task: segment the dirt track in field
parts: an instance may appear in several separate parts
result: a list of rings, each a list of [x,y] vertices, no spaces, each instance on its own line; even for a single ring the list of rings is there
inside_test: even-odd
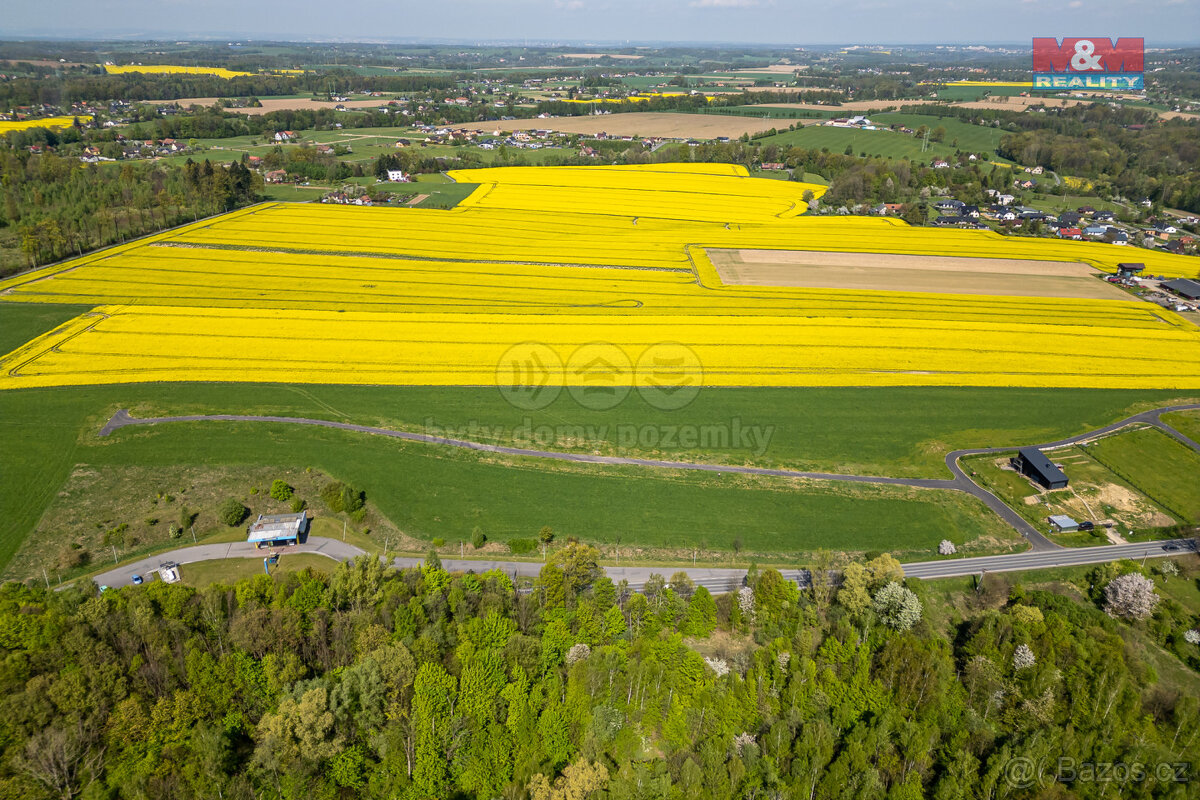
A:
[[[606,132],[611,136],[682,138],[710,138],[721,136],[735,138],[746,132],[753,133],[781,127],[781,120],[719,115],[657,112],[625,112],[610,114],[500,122],[489,122],[474,126],[474,130],[489,134],[499,131],[534,130],[551,130],[565,133],[588,134]]]
[[[878,290],[971,295],[1130,300],[1129,295],[1095,277],[1096,269],[1080,263],[1024,260],[809,251],[715,250],[707,251],[723,282],[730,285],[773,286],[859,290]]]

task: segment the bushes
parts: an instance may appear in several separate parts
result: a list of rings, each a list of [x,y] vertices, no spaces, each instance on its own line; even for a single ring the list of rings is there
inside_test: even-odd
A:
[[[365,499],[365,493],[342,482],[336,481],[328,484],[321,489],[320,496],[325,505],[332,511],[336,513],[341,512],[353,513],[364,507]]]
[[[287,501],[291,499],[294,492],[294,488],[281,479],[277,479],[272,482],[269,493],[272,498],[279,501]]]
[[[249,513],[249,509],[244,506],[241,502],[233,498],[229,498],[220,507],[218,511],[218,517],[221,522],[230,527],[235,527],[245,520]]]
[[[472,538],[472,544],[475,549],[479,549],[483,547],[487,540],[486,536],[480,528],[476,527],[473,531]]]
[[[513,554],[522,555],[532,553],[536,550],[538,542],[533,539],[513,539],[508,542],[509,549]]]

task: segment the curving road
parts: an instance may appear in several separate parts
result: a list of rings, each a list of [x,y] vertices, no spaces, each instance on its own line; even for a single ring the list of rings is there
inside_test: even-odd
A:
[[[1046,551],[909,563],[903,565],[905,576],[926,579],[968,576],[989,572],[1012,571],[1100,563],[1117,560],[1167,557],[1191,550],[1195,544],[1191,539],[1083,548],[1064,548]],[[191,545],[113,568],[92,578],[96,584],[109,587],[129,586],[134,573],[148,580],[161,563],[173,561],[181,565],[228,558],[263,558],[266,552],[246,542]],[[668,577],[678,571],[686,572],[696,585],[702,585],[714,593],[733,591],[743,586],[746,570],[733,568],[689,568],[608,566],[603,569],[614,582],[627,581],[631,590],[640,591],[653,573]],[[442,559],[443,566],[450,571],[484,571],[496,568],[512,576],[536,577],[542,568],[542,562]],[[363,550],[335,539],[310,537],[302,544],[277,549],[284,558],[293,553],[314,553],[342,562],[367,553]],[[784,577],[804,587],[810,582],[807,570],[779,570]],[[423,564],[422,558],[398,557],[389,562],[397,568],[412,568]]]
[[[633,466],[845,482],[893,485],[964,492],[977,498],[1029,541],[1033,552],[1062,550],[1000,499],[970,479],[958,463],[962,457],[1010,451],[1021,445],[955,450],[945,456],[946,467],[954,477],[950,479],[914,479],[802,471],[586,454],[530,449],[483,443],[335,421],[308,418],[243,415],[193,415],[146,418],[133,418],[126,409],[121,409],[103,426],[98,435],[107,436],[113,431],[127,426],[200,421],[265,422],[308,425],[390,437],[415,442],[455,447],[506,455],[595,464]],[[1200,453],[1200,445],[1161,421],[1161,414],[1169,412],[1200,409],[1200,403],[1157,408],[1073,437],[1033,446],[1040,448],[1055,448],[1093,439],[1133,424],[1146,424],[1156,427]]]

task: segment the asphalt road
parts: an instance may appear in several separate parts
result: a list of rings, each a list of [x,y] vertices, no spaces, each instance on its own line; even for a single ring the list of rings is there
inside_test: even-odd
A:
[[[986,572],[1013,571],[1101,563],[1118,560],[1168,557],[1190,551],[1194,545],[1191,539],[1082,548],[1062,548],[1052,551],[1034,551],[1025,553],[909,563],[903,565],[906,576],[928,579],[976,575]],[[109,570],[94,577],[95,584],[114,588],[130,585],[135,573],[150,581],[161,563],[172,561],[181,564],[229,558],[262,558],[268,553],[244,542],[196,545],[160,554]],[[633,591],[641,590],[653,573],[668,578],[678,571],[686,572],[695,585],[702,585],[714,593],[729,592],[742,587],[746,573],[744,569],[706,567],[681,568],[609,566],[603,569],[616,584],[625,579]],[[443,567],[451,571],[484,571],[498,569],[512,576],[536,577],[544,565],[538,562],[442,559]],[[301,545],[277,549],[283,560],[293,553],[316,553],[340,562],[365,554],[361,549],[334,539],[311,537]],[[782,576],[803,586],[808,586],[809,574],[804,570],[781,570]],[[391,564],[399,568],[419,567],[424,559],[404,557],[393,559]]]
[[[127,426],[201,421],[264,422],[309,425],[391,437],[409,441],[456,447],[498,454],[584,463],[675,469],[845,482],[893,485],[964,492],[977,498],[1031,543],[1032,551],[1055,551],[1061,549],[1000,499],[971,480],[959,465],[959,460],[966,456],[1010,451],[1021,445],[1013,444],[997,447],[956,450],[946,455],[945,463],[953,479],[915,479],[814,472],[572,453],[510,447],[320,419],[268,416],[236,415],[196,415],[133,419],[125,409],[120,409],[103,427],[98,435],[107,436],[114,430]],[[1035,445],[1040,448],[1053,448],[1085,441],[1133,424],[1143,423],[1157,427],[1191,448],[1200,451],[1200,445],[1161,421],[1161,414],[1173,411],[1200,409],[1200,403],[1159,408],[1141,413],[1104,427],[1059,441]]]

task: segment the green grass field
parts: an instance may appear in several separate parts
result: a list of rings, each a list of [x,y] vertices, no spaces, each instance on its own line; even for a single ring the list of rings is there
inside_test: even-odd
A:
[[[956,148],[949,143],[954,140],[948,130],[945,142],[940,143],[929,142],[928,149],[922,153],[922,140],[911,134],[882,130],[864,130],[823,126],[808,126],[755,140],[763,144],[774,144],[787,147],[794,146],[810,149],[825,149],[839,154],[849,147],[853,155],[864,155],[898,159],[905,158],[916,161],[929,161],[935,158],[950,158],[956,150],[969,151],[973,150],[960,142]],[[992,154],[992,148],[981,149],[990,160]],[[888,114],[881,114],[877,117],[882,124]],[[980,132],[987,133],[986,129],[980,128]],[[909,118],[917,115],[902,115]]]
[[[181,582],[189,586],[199,588],[215,583],[231,584],[242,579],[264,573],[264,563],[257,559],[232,558],[191,563],[180,567]],[[272,567],[270,574],[274,576],[281,576],[288,573],[297,572],[310,568],[317,572],[332,573],[336,568],[338,562],[324,556],[308,553],[297,553],[293,554],[284,552],[280,557],[278,564]]]
[[[1064,211],[1074,211],[1079,207],[1090,206],[1099,210],[1106,210],[1119,214],[1127,210],[1118,204],[1093,196],[1071,194],[1067,195],[1048,194],[1044,195],[1030,194],[1025,197],[1024,204],[1040,210],[1055,213],[1060,213]],[[1049,186],[1054,186],[1053,177],[1038,177]]]
[[[952,117],[944,117],[922,114],[909,114],[894,112],[885,112],[876,114],[868,114],[869,118],[876,123],[889,126],[899,124],[914,130],[923,125],[932,130],[942,126],[946,131],[943,143],[954,149],[985,154],[993,154],[1004,132],[1000,129],[971,124]]]
[[[1191,410],[1193,411],[1174,412],[1161,416],[1162,421],[1174,428],[1195,441],[1200,442],[1200,410]]]
[[[957,86],[938,89],[931,86],[921,86],[921,90],[925,96],[936,91],[938,100],[965,101],[971,101],[984,100],[990,97],[1011,96],[1016,96],[1024,92],[1032,93],[1029,87],[1007,86]]]
[[[1104,438],[1087,448],[1090,454],[1179,518],[1192,523],[1200,522],[1200,455],[1159,430],[1143,429],[1116,436]]]
[[[61,324],[77,316],[90,310],[92,306],[80,305],[25,304],[6,303],[0,305],[0,356],[8,353],[40,333],[51,330]]]
[[[479,526],[493,542],[532,536],[545,524],[560,534],[596,543],[669,552],[691,547],[731,553],[738,538],[744,551],[789,559],[824,546],[850,550],[887,549],[909,557],[931,555],[941,539],[948,538],[969,549],[994,548],[1001,540],[1016,541],[983,507],[964,495],[919,490],[850,486],[635,468],[561,464],[521,458],[499,459],[465,451],[326,429],[258,423],[179,423],[148,428],[123,429],[105,440],[83,433],[68,460],[102,473],[121,467],[161,468],[275,464],[297,469],[310,467],[363,488],[378,510],[411,537],[464,540]],[[550,499],[570,497],[571,503],[556,503]]]

